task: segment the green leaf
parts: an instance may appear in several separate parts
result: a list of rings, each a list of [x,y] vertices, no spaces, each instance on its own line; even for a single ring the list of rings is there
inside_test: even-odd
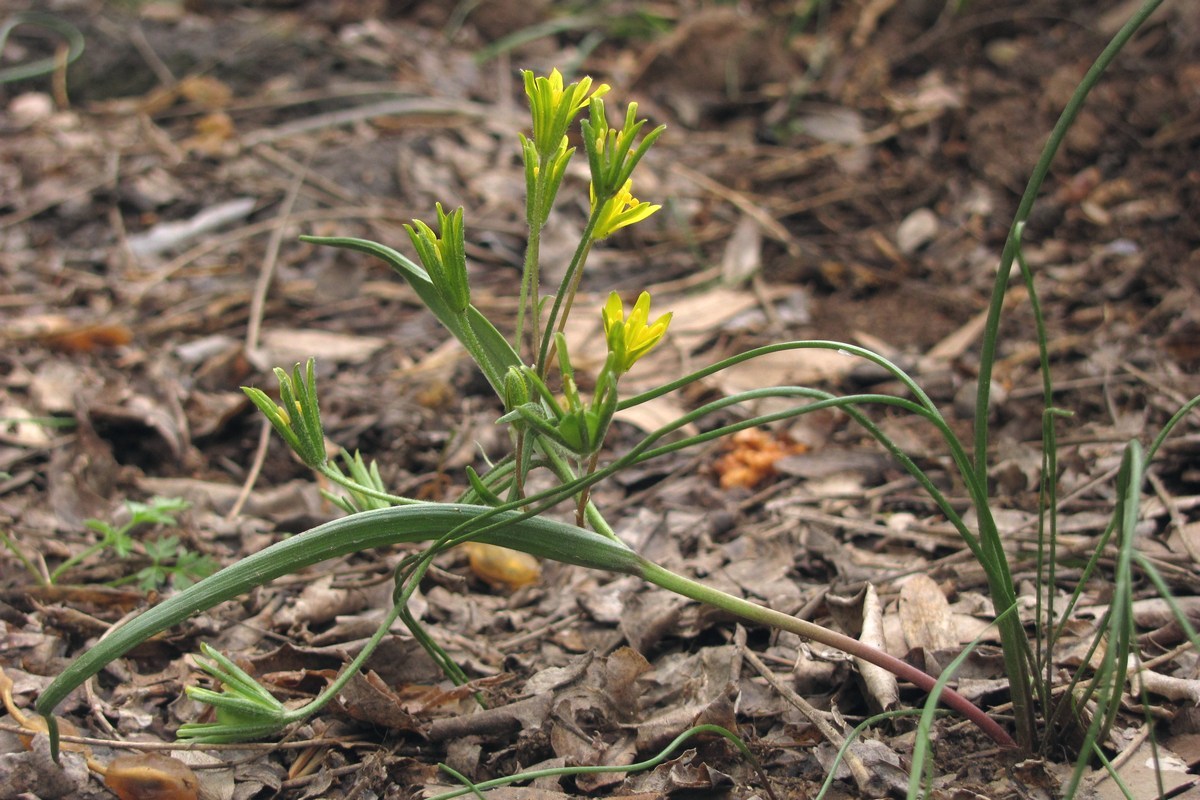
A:
[[[168,571],[158,565],[152,565],[143,568],[134,574],[138,587],[144,592],[148,592],[155,589],[165,582],[168,576]]]
[[[169,561],[175,558],[179,550],[179,538],[173,535],[147,540],[142,544],[146,553],[155,564]]]
[[[128,524],[130,528],[143,524],[152,524],[173,525],[177,524],[176,514],[190,507],[190,503],[184,499],[174,498],[153,497],[148,504],[134,501],[126,501],[126,507],[132,517]]]
[[[70,664],[38,698],[37,712],[48,715],[73,690],[112,661],[155,634],[221,602],[238,597],[250,589],[313,564],[351,553],[403,542],[420,542],[434,539],[483,514],[494,514],[491,508],[455,504],[417,504],[365,512],[333,521],[279,542],[245,558],[173,596],[117,628],[95,646]],[[534,555],[576,565],[628,574],[640,574],[646,562],[629,548],[607,537],[561,522],[537,518],[522,519],[512,511],[488,517],[490,522],[511,520],[510,525],[481,534],[477,540],[528,552]]]
[[[501,381],[510,366],[520,366],[520,359],[510,344],[482,313],[473,306],[468,306],[464,316],[456,313],[434,287],[426,271],[394,249],[372,241],[346,237],[325,237],[301,236],[302,241],[358,251],[375,256],[383,260],[411,285],[423,302],[464,346],[480,366],[499,397],[503,398],[504,388]],[[471,333],[464,330],[464,325],[470,325]]]

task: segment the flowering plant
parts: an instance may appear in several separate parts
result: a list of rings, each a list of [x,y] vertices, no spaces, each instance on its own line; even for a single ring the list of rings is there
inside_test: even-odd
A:
[[[1012,745],[1010,734],[975,706],[908,664],[848,636],[725,593],[651,563],[624,544],[590,498],[590,487],[624,468],[746,428],[826,408],[840,408],[888,445],[888,439],[856,407],[867,402],[885,403],[912,411],[948,431],[939,413],[905,373],[877,354],[838,342],[790,342],[751,351],[634,396],[621,396],[620,380],[666,338],[673,317],[669,311],[651,320],[651,296],[641,291],[628,314],[621,295],[613,291],[599,310],[607,355],[591,381],[590,398],[581,390],[565,328],[589,253],[596,242],[652,216],[661,206],[633,197],[633,173],[664,128],[650,129],[631,103],[619,127],[610,125],[602,97],[609,89],[586,78],[568,84],[556,69],[549,76],[523,75],[532,114],[532,136],[519,135],[526,182],[528,236],[515,329],[510,339],[471,303],[463,209],[436,208],[437,229],[417,219],[406,227],[416,261],[385,245],[363,239],[304,237],[309,241],[380,257],[411,285],[421,300],[466,350],[495,390],[512,443],[512,451],[482,474],[466,470],[467,486],[455,503],[421,501],[387,492],[374,465],[343,451],[340,462],[330,458],[320,416],[314,363],[277,371],[279,403],[261,389],[245,388],[246,394],[304,463],[349,493],[335,500],[349,515],[252,554],[124,624],[72,664],[39,698],[38,709],[47,714],[77,685],[145,639],[195,613],[273,579],[336,556],[397,542],[427,542],[425,549],[404,560],[397,572],[393,606],[369,641],[324,692],[300,708],[288,709],[226,657],[205,645],[197,663],[223,690],[191,688],[188,695],[217,709],[214,722],[185,725],[179,735],[201,743],[265,737],[318,711],[341,691],[398,619],[402,620],[452,679],[465,683],[466,677],[407,609],[407,603],[436,556],[455,545],[507,547],[567,563],[631,575],[758,623],[775,626],[842,650],[916,684],[970,718],[1000,744]],[[652,432],[624,453],[602,460],[614,417],[621,411],[677,389],[735,363],[779,350],[817,347],[851,352],[892,372],[911,389],[916,400],[871,395],[842,397],[803,387],[767,387],[713,401]],[[575,150],[568,146],[567,128],[586,110],[579,126],[590,173],[588,220],[556,292],[542,298],[539,240]],[[790,411],[746,418],[693,435],[680,435],[702,417],[770,395],[805,400]],[[555,486],[533,493],[526,491],[528,474],[543,469],[556,479]],[[564,501],[575,505],[575,525],[552,520],[542,514]],[[962,521],[941,493],[934,495],[955,520]],[[900,459],[909,472],[925,477],[911,460]]]

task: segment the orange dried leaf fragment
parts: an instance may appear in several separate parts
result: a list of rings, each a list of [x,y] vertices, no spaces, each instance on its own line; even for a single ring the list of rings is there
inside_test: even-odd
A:
[[[805,445],[794,442],[784,434],[773,435],[761,429],[752,428],[735,433],[729,440],[728,450],[714,465],[722,489],[741,488],[752,489],[776,474],[775,464],[781,458],[803,452],[807,449]]]
[[[68,353],[94,353],[98,350],[121,347],[133,341],[133,332],[128,326],[115,323],[99,323],[95,325],[84,325],[68,330],[53,333],[43,338],[48,347]]]

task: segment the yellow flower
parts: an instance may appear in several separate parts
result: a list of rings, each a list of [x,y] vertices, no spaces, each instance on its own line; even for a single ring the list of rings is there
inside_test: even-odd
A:
[[[592,78],[584,77],[577,82],[565,85],[561,74],[555,67],[548,76],[535,76],[533,71],[523,71],[525,90],[530,102],[533,119],[533,139],[539,153],[546,159],[563,147],[563,142],[569,126],[576,115],[586,107],[592,98],[603,96],[611,88],[606,84],[600,84],[592,91]]]
[[[660,209],[661,205],[638,201],[631,193],[632,180],[627,180],[618,192],[604,204],[593,235],[595,239],[603,239],[619,229],[643,220],[647,218]],[[589,189],[593,210],[597,201],[594,188],[590,185]]]
[[[564,90],[563,77],[557,68],[553,68],[547,80],[555,106],[560,102],[569,89],[571,93],[569,99],[572,104],[569,113],[573,117],[585,108],[592,97],[604,96],[611,88],[606,84],[599,84],[594,92],[589,97],[588,92],[592,84],[592,78],[588,76],[583,77],[580,81],[569,86]]]
[[[609,351],[614,357],[614,367],[618,374],[627,372],[634,363],[656,346],[666,333],[672,317],[670,311],[649,324],[650,296],[646,291],[640,294],[629,316],[625,320],[623,303],[618,293],[613,291],[601,312]]]

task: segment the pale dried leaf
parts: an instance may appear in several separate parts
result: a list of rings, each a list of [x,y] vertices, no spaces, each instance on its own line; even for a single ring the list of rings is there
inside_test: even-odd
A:
[[[936,368],[938,362],[949,361],[959,357],[978,341],[986,325],[988,314],[985,310],[975,315],[957,329],[930,348],[918,369],[923,372],[930,371]]]
[[[864,122],[862,116],[856,109],[840,106],[807,104],[792,121],[794,125],[805,134],[822,142],[855,145],[863,144],[866,136]]]
[[[76,752],[61,752],[61,764],[56,764],[50,756],[48,736],[42,735],[34,736],[30,750],[26,750],[17,742],[15,736],[6,732],[2,735],[12,740],[4,744],[0,759],[0,784],[8,797],[31,796],[52,800],[94,795],[85,794],[90,781],[83,754]]]
[[[35,421],[35,415],[23,407],[13,404],[5,404],[0,407],[0,440],[13,445],[32,448],[39,448],[48,446],[51,441],[51,434],[47,428]]]
[[[594,651],[589,651],[574,658],[565,666],[545,668],[531,676],[526,682],[523,690],[525,695],[534,695],[547,693],[573,683],[581,677],[593,661],[595,656]]]
[[[1157,743],[1157,762],[1155,758],[1155,751],[1149,742],[1142,742],[1133,756],[1123,761],[1117,771],[1122,781],[1129,789],[1133,797],[1140,798],[1158,797],[1160,779],[1165,797],[1189,797],[1195,791],[1196,779],[1189,773],[1188,764],[1177,755],[1165,749],[1161,742]],[[1124,800],[1125,796],[1118,784],[1102,769],[1096,772],[1092,780],[1094,795],[1098,800]],[[1194,787],[1189,791],[1184,787]]]
[[[1192,560],[1193,564],[1200,564],[1200,521],[1194,521],[1183,524],[1178,530],[1178,535],[1183,549]]]
[[[325,502],[321,497],[317,488],[310,481],[296,480],[266,489],[252,491],[243,508],[243,514],[263,518],[293,518],[300,514],[314,517],[329,516],[329,511],[321,511]],[[230,510],[241,492],[241,488],[233,484],[186,478],[165,478],[147,476],[137,478],[138,489],[150,495],[186,499],[195,510],[211,510],[224,515]]]
[[[762,232],[759,224],[748,215],[742,215],[736,224],[732,233],[726,244],[721,263],[721,273],[723,282],[728,285],[735,286],[742,284],[758,273],[762,266]]]
[[[183,763],[193,768],[202,767],[194,770],[200,784],[200,795],[202,800],[233,800],[236,785],[233,770],[218,768],[225,762],[211,754],[191,749],[180,749],[170,754]]]
[[[752,292],[728,288],[715,288],[707,291],[681,297],[656,299],[655,310],[660,302],[662,312],[670,311],[674,314],[667,341],[671,346],[693,354],[699,346],[708,340],[726,323],[741,314],[758,306],[760,301]],[[781,290],[781,295],[786,294],[786,290]]]
[[[163,222],[144,232],[129,236],[128,243],[130,250],[137,256],[151,256],[188,245],[200,237],[247,217],[255,207],[257,201],[253,198],[241,198],[214,205],[202,210],[187,220]]]
[[[806,386],[835,384],[862,361],[850,355],[835,350],[821,349],[802,349],[770,354],[731,367],[714,376],[714,380],[723,393],[728,395],[763,387],[794,385]]]
[[[621,411],[614,415],[616,419],[634,426],[645,432],[651,432],[677,420],[689,410],[676,399],[677,394],[667,394]],[[680,428],[680,434],[689,436],[700,431],[693,423]]]
[[[905,581],[900,591],[899,614],[906,642],[910,649],[921,648],[929,652],[952,648],[959,643],[955,632],[949,603],[935,580],[924,574],[917,574]]]
[[[1173,622],[1176,618],[1167,600],[1155,597],[1132,602],[1133,621],[1140,628],[1156,629]],[[1192,596],[1175,597],[1175,602],[1193,625],[1200,623],[1200,597]],[[1102,616],[1108,606],[1088,606],[1079,610],[1079,615],[1095,618]]]
[[[349,589],[333,587],[334,576],[329,574],[318,577],[315,581],[308,583],[294,603],[279,610],[275,617],[276,623],[289,628],[299,625],[313,626],[329,621],[340,615],[353,613],[367,606],[370,600],[366,592],[359,588]]]
[[[289,366],[296,363],[303,363],[309,358],[316,358],[318,362],[346,364],[363,364],[388,343],[385,338],[306,329],[268,328],[263,331],[261,339],[261,358],[270,366]]]
[[[893,674],[882,668],[861,659],[854,659],[865,684],[869,704],[880,710],[890,710],[899,703],[899,691],[897,679]],[[876,591],[873,585],[868,583],[863,601],[862,616],[862,629],[859,639],[864,643],[880,649],[885,647],[883,624],[883,610]]]
[[[85,385],[85,376],[80,368],[68,361],[54,360],[39,365],[30,382],[29,393],[42,413],[51,414],[67,414],[73,411],[75,403],[75,393]],[[11,415],[5,410],[0,410],[0,414],[7,420]]]
[[[899,225],[896,232],[896,246],[904,256],[913,256],[923,247],[933,241],[939,233],[940,227],[940,222],[936,214],[928,208],[920,208],[908,215]]]

